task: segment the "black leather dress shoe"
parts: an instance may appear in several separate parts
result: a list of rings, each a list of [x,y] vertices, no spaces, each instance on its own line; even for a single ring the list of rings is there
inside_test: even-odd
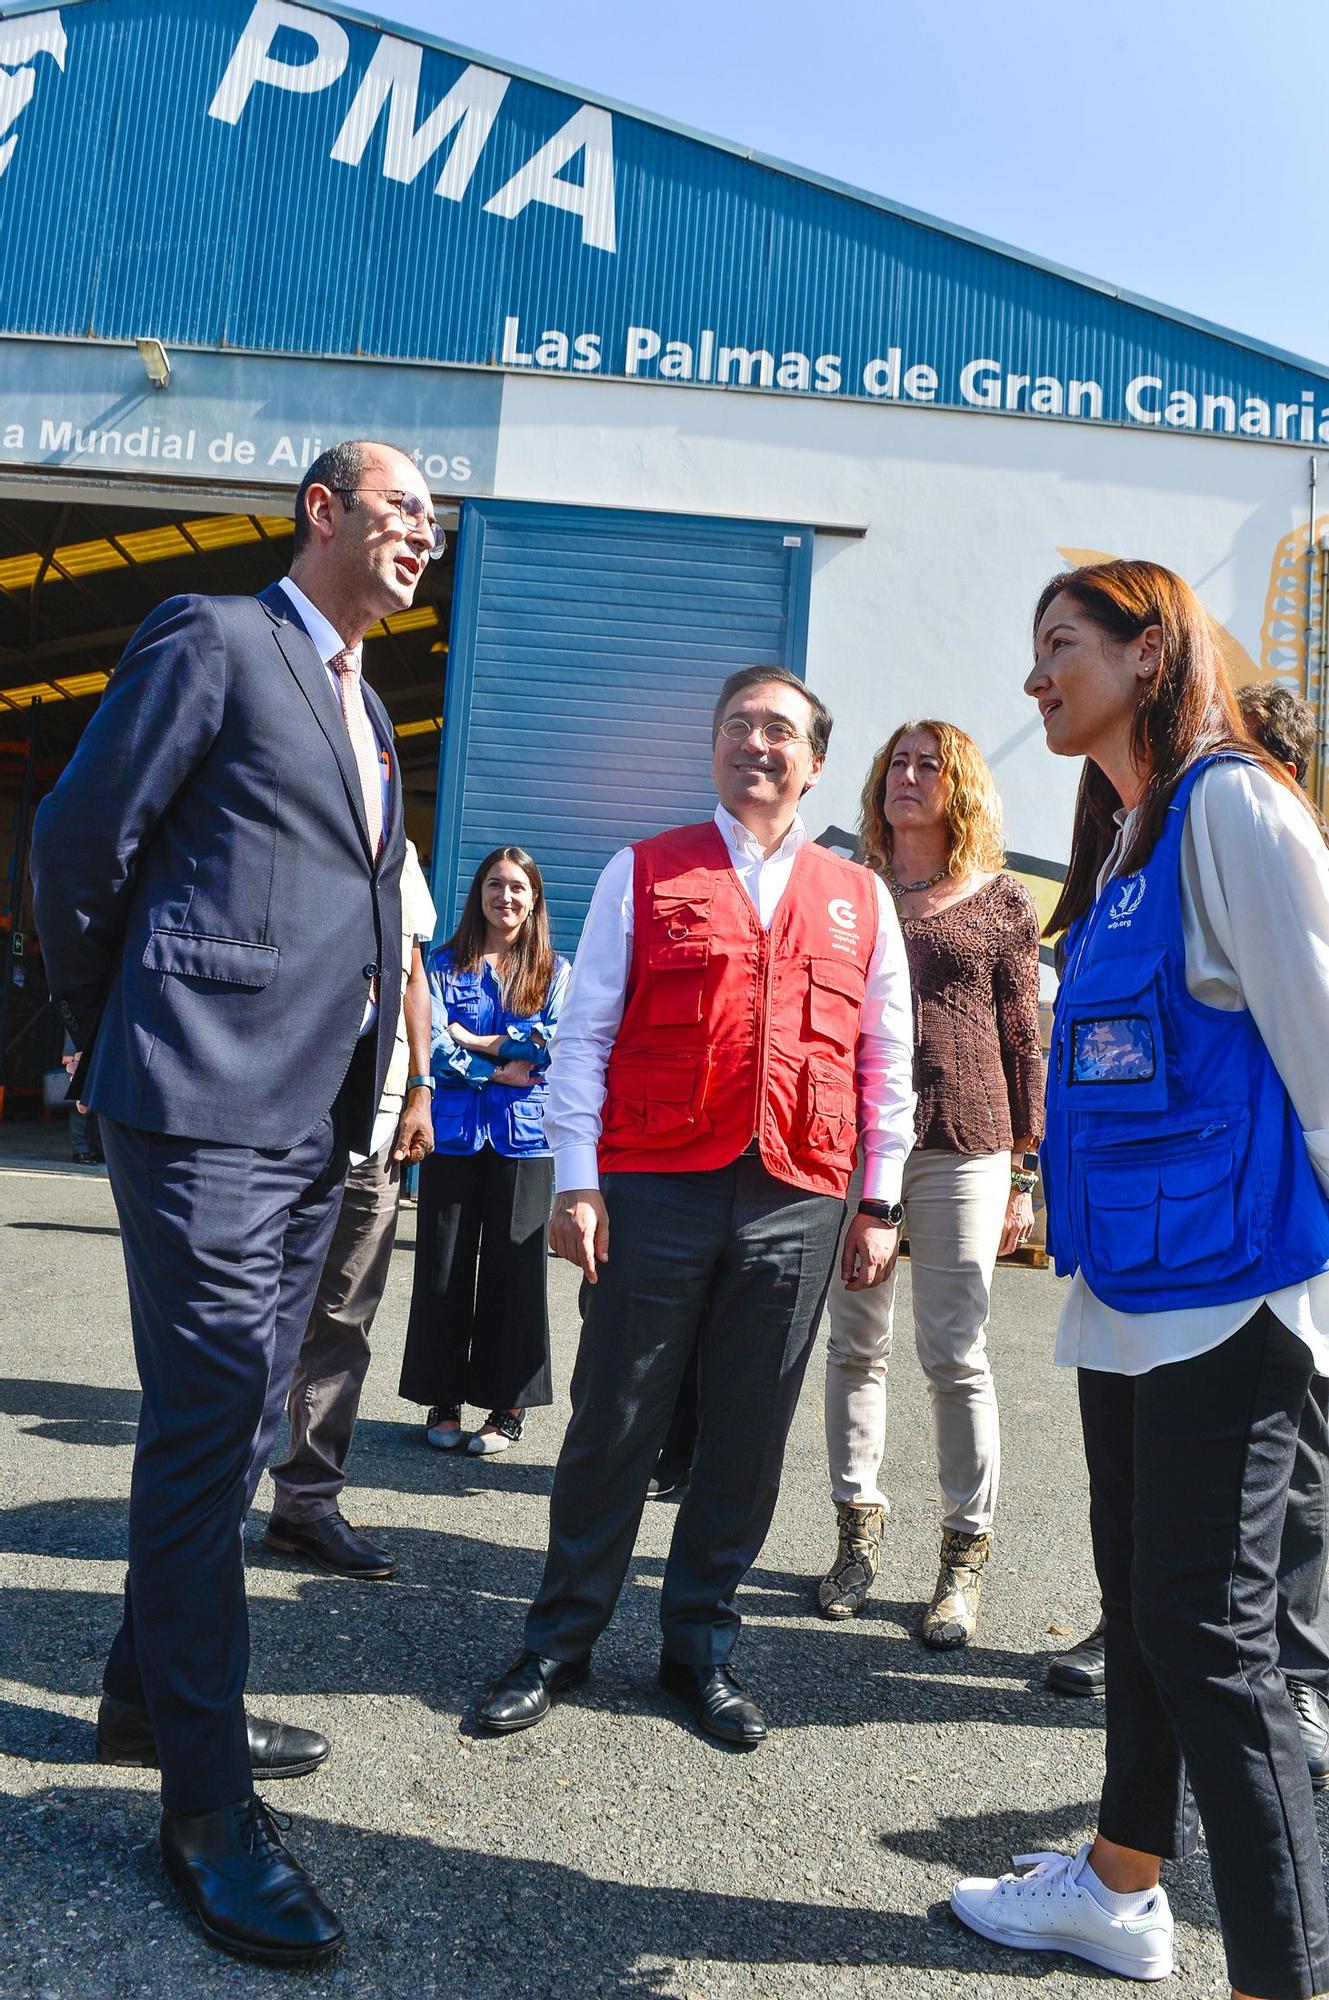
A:
[[[251,1768],[256,1778],[285,1779],[307,1774],[317,1768],[329,1755],[330,1741],[320,1733],[250,1716],[247,1723]],[[96,1757],[103,1764],[156,1769],[158,1754],[147,1709],[103,1695],[99,1708],[96,1727]]]
[[[1318,1791],[1329,1787],[1329,1705],[1319,1691],[1308,1684],[1288,1676],[1286,1684],[1296,1712],[1300,1734],[1313,1789]]]
[[[274,1513],[270,1518],[264,1538],[265,1546],[288,1554],[304,1556],[319,1567],[349,1578],[371,1580],[390,1578],[395,1572],[395,1561],[358,1533],[337,1513],[309,1522],[294,1522],[282,1519]]]
[[[162,1810],[160,1840],[166,1871],[191,1906],[210,1942],[235,1955],[278,1965],[318,1964],[332,1957],[346,1940],[342,1924],[281,1840],[277,1819],[258,1797],[200,1816]]]
[[[1104,1620],[1100,1619],[1098,1626],[1074,1647],[1050,1660],[1046,1670],[1046,1685],[1055,1691],[1074,1696],[1095,1696],[1104,1694],[1105,1680]]]
[[[589,1659],[571,1662],[555,1661],[527,1651],[491,1687],[477,1709],[477,1720],[482,1728],[493,1733],[509,1733],[535,1725],[548,1714],[553,1698],[587,1679],[590,1669]]]
[[[701,1729],[722,1741],[744,1748],[754,1747],[766,1738],[768,1731],[764,1714],[728,1666],[697,1666],[661,1655],[658,1681],[662,1687],[688,1702]]]

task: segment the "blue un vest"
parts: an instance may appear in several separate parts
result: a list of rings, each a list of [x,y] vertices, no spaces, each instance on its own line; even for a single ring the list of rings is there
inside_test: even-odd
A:
[[[1092,1293],[1110,1307],[1134,1314],[1258,1298],[1329,1267],[1329,1203],[1312,1168],[1299,1119],[1249,1013],[1220,1011],[1195,1000],[1187,991],[1180,886],[1181,839],[1190,793],[1211,757],[1190,768],[1176,788],[1159,840],[1141,871],[1109,880],[1090,911],[1069,930],[1049,1058],[1047,1127],[1043,1150],[1049,1243],[1059,1275],[1081,1270]]]
[[[433,1109],[434,1144],[439,1153],[471,1154],[487,1144],[507,1158],[549,1154],[543,1128],[543,1115],[548,1093],[544,1075],[539,1072],[530,1088],[523,1089],[487,1084],[477,1090],[460,1081],[441,1060],[438,1042],[435,1037],[433,1066],[436,1082]],[[522,1037],[537,1023],[548,1028],[541,1016],[521,1016],[503,1009],[491,975],[487,979],[479,970],[457,971],[444,947],[430,955],[429,966],[432,1009],[445,1018],[455,1020],[478,1034],[502,1033]]]

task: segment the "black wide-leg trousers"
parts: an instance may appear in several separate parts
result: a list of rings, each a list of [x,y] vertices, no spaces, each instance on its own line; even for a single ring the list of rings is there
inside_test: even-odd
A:
[[[347,1158],[334,1108],[305,1140],[280,1152],[172,1138],[102,1120],[103,1144],[120,1221],[142,1402],[130,1488],[128,1569],[123,1618],[103,1674],[106,1694],[147,1708],[156,1740],[164,1806],[188,1814],[212,1811],[248,1798],[252,1785],[243,1697],[250,1657],[241,1530],[279,1424],[338,1213]]]
[[[1288,1488],[1311,1368],[1308,1350],[1265,1306],[1216,1349],[1133,1378],[1081,1369],[1079,1393],[1090,1481],[1093,1544],[1106,1621],[1106,1774],[1098,1827],[1109,1840],[1150,1853],[1179,1858],[1193,1852],[1203,1822],[1232,1985],[1267,2000],[1305,2000],[1329,1987],[1329,1926],[1308,1768],[1278,1659],[1276,1575]]]
[[[649,1485],[694,1343],[699,1363],[698,1436],[690,1483],[680,1505],[662,1586],[660,1612],[665,1653],[697,1666],[725,1663],[741,1628],[734,1595],[765,1540],[778,1495],[785,1446],[837,1248],[844,1202],[781,1184],[750,1154],[723,1168],[699,1173],[622,1173],[605,1176],[604,1192],[609,1214],[609,1260],[582,1290],[582,1335],[571,1387],[573,1411],[554,1476],[547,1567],[526,1624],[526,1645],[546,1657],[572,1662],[587,1656],[612,1613],[626,1575]]]
[[[497,1411],[547,1406],[553,1401],[547,1293],[547,1229],[553,1193],[553,1161],[549,1155],[506,1157],[486,1144],[473,1154],[436,1153],[422,1163],[418,1193],[413,1289],[398,1393],[403,1399],[444,1408],[466,1405]]]
[[[1303,1681],[1329,1697],[1329,1380],[1316,1376],[1311,1383],[1303,1410],[1283,1535],[1278,1580],[1279,1607],[1278,1622],[1280,1664],[1285,1675]]]

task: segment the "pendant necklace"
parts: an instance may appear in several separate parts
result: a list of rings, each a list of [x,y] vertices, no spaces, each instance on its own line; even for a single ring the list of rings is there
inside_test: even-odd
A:
[[[949,867],[945,866],[936,873],[925,879],[910,883],[899,883],[892,866],[888,863],[884,872],[884,878],[891,894],[897,902],[906,894],[918,893],[927,890],[941,882],[949,873]]]

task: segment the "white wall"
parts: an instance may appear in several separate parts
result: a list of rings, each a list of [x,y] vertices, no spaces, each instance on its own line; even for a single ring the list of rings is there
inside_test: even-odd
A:
[[[807,678],[834,710],[838,726],[809,824],[855,825],[859,787],[872,750],[906,714],[925,712],[953,719],[973,734],[992,762],[1006,805],[1008,842],[1015,851],[1064,862],[1077,769],[1047,755],[1035,710],[1020,688],[1029,663],[1029,620],[1040,586],[1065,563],[1062,548],[1153,558],[1179,570],[1257,666],[1274,658],[1262,633],[1279,540],[1306,521],[1308,453],[1268,444],[906,407],[850,405],[672,387],[512,376],[505,383],[496,492],[506,498],[867,526],[865,538],[817,537]]]

